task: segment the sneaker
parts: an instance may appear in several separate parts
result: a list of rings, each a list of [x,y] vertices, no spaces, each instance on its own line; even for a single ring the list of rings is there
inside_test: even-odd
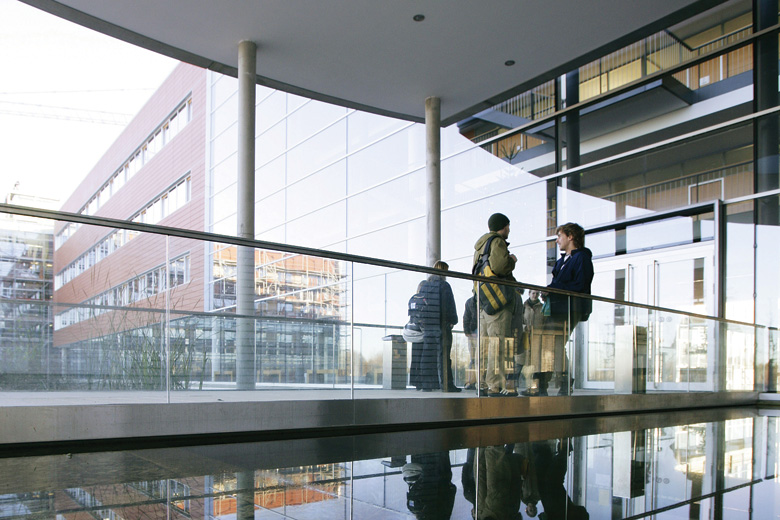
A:
[[[476,388],[476,384],[474,383],[469,383],[464,386],[463,389],[468,390],[475,390]]]
[[[518,394],[516,390],[508,389],[503,389],[500,393],[505,396],[514,397],[518,395]]]

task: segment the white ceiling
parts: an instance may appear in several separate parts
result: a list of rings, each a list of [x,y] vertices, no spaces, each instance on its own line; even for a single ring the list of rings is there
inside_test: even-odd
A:
[[[424,120],[424,99],[429,96],[440,96],[442,124],[447,126],[603,54],[673,24],[723,0],[258,0],[21,0],[26,3],[107,34],[193,64],[236,75],[238,41],[251,40],[258,44],[257,70],[258,83],[342,105],[416,121]],[[426,16],[422,23],[412,20],[417,13]]]

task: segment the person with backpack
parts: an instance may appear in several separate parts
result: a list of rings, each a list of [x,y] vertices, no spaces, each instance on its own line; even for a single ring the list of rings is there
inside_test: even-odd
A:
[[[475,281],[474,291],[479,300],[480,318],[480,376],[479,394],[491,396],[516,395],[516,392],[507,389],[504,364],[509,353],[507,347],[507,338],[511,338],[511,328],[514,303],[514,287]],[[495,277],[499,280],[514,280],[512,274],[517,261],[516,255],[509,253],[507,240],[510,230],[510,220],[500,212],[489,216],[488,223],[489,232],[480,237],[475,244],[472,273],[481,276]]]
[[[414,295],[410,301],[410,317],[421,327],[423,334],[422,344],[413,344],[412,363],[410,370],[410,383],[424,391],[431,391],[442,388],[444,392],[460,392],[462,389],[454,385],[451,363],[452,329],[458,322],[456,306],[451,287],[443,275],[431,275],[418,286],[418,293]],[[432,268],[447,272],[449,265],[445,262],[437,261]],[[419,346],[416,353],[414,346]]]

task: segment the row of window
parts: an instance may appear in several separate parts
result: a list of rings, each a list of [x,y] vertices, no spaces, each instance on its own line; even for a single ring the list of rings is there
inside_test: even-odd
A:
[[[58,273],[55,277],[55,291],[82,273],[86,271],[137,236],[140,232],[127,230],[115,230]],[[156,224],[161,220],[183,206],[190,200],[191,192],[191,177],[188,175],[173,187],[155,199],[142,210],[135,214],[131,219],[131,221],[149,224]]]
[[[75,308],[69,309],[55,316],[54,326],[56,330],[93,318],[109,311],[102,306],[126,306],[161,293],[171,288],[188,283],[190,279],[190,254],[185,254],[169,262],[166,279],[166,266],[163,264],[83,302],[84,304],[99,306],[98,308]]]
[[[149,161],[186,126],[192,116],[192,102],[191,98],[180,105],[166,120],[161,123],[147,140],[138,148],[97,192],[78,212],[87,215],[93,215],[128,181],[139,171],[141,167]],[[70,223],[63,228],[55,237],[55,248],[58,248],[79,228],[80,224]]]

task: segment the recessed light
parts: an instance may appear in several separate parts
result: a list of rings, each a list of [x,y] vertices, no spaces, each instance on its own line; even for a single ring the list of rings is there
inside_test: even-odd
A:
[[[515,61],[513,60],[508,60],[503,64],[506,66],[511,66],[515,65]]]
[[[424,20],[425,18],[426,17],[422,14],[417,14],[413,16],[413,20],[417,22],[420,22]]]

